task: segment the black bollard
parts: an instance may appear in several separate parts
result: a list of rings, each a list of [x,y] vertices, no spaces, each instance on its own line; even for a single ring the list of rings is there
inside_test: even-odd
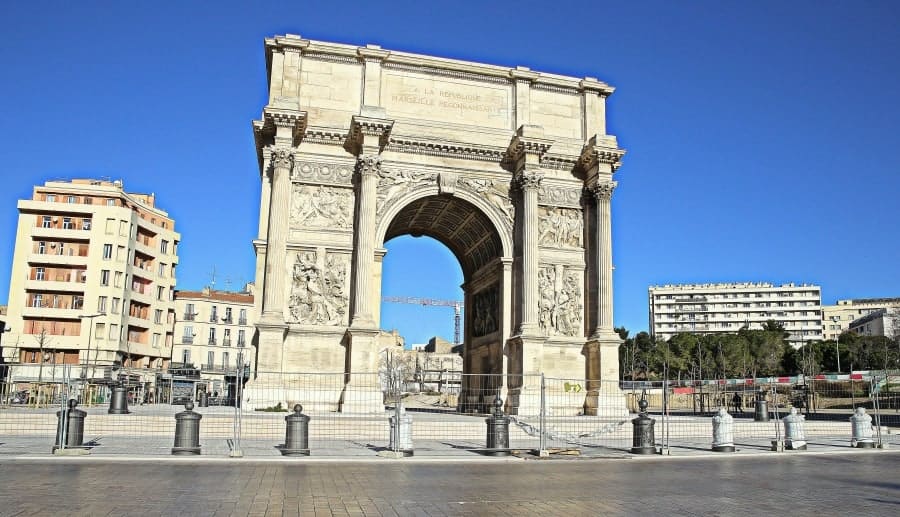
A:
[[[199,432],[201,415],[192,411],[194,407],[193,402],[189,401],[183,405],[186,411],[175,414],[176,424],[174,446],[172,449],[172,455],[197,455],[201,454],[201,448],[199,442]]]
[[[755,406],[754,421],[759,422],[765,422],[769,421],[768,406],[767,401],[765,397],[765,391],[761,389],[756,394]]]
[[[631,454],[655,454],[656,450],[655,445],[655,435],[654,430],[655,420],[649,417],[646,412],[648,405],[644,392],[639,402],[639,407],[640,411],[639,416],[632,420],[633,426],[633,446],[631,449]]]
[[[209,393],[204,390],[199,393],[199,398],[198,407],[208,407],[209,405]]]
[[[310,417],[302,414],[302,405],[296,404],[293,409],[293,414],[285,416],[286,426],[285,444],[280,448],[281,454],[285,456],[309,456],[310,452],[308,444],[308,426]]]
[[[498,395],[494,402],[494,410],[493,415],[485,419],[487,426],[486,448],[485,455],[494,456],[510,456],[509,441],[509,430],[510,418],[503,414],[503,401]]]
[[[112,389],[112,393],[110,403],[108,410],[108,414],[129,414],[127,399],[127,391],[125,387],[120,385],[118,385]]]
[[[55,444],[52,449],[54,451],[61,449],[63,445],[67,448],[79,448],[83,447],[83,434],[85,418],[87,413],[81,410],[75,409],[77,402],[75,399],[70,399],[65,410],[57,412],[58,422]],[[65,431],[63,428],[65,421]]]

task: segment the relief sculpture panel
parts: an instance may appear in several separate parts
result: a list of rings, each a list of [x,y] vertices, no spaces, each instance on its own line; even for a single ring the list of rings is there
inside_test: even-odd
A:
[[[423,185],[436,182],[438,177],[437,173],[419,173],[402,170],[397,170],[393,168],[382,166],[378,172],[379,178],[376,193],[376,213],[380,215],[386,207],[394,202],[401,196]]]
[[[574,209],[540,206],[539,211],[539,246],[576,249],[583,247],[583,220],[581,211]]]
[[[499,328],[499,287],[495,285],[484,290],[474,295],[473,300],[474,309],[473,314],[473,333],[474,337],[481,337],[496,332]]]
[[[353,218],[353,199],[351,190],[339,188],[294,184],[291,201],[290,224],[294,227],[340,229],[347,230],[351,229]]]
[[[539,306],[539,323],[544,334],[548,336],[579,336],[582,331],[583,300],[582,295],[581,281],[579,273],[561,265],[540,267],[538,281],[540,297]]]
[[[512,226],[515,214],[514,210],[514,206],[511,201],[509,191],[509,183],[495,180],[475,178],[462,178],[458,181],[462,186],[482,196],[502,213],[507,222]]]
[[[348,325],[349,287],[348,283],[350,264],[349,255],[333,253],[320,254],[314,251],[304,251],[296,254],[292,271],[292,283],[290,295],[290,322],[295,323],[321,325]]]

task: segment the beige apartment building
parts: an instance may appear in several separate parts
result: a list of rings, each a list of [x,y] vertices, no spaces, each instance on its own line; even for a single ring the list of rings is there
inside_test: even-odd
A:
[[[774,320],[782,324],[790,334],[789,341],[797,347],[806,341],[822,339],[821,287],[815,285],[790,283],[777,286],[770,283],[711,283],[653,286],[649,288],[650,332],[653,337],[668,339],[679,333],[711,334],[716,333],[734,333],[743,327],[760,328],[767,320]]]
[[[69,181],[50,181],[34,188],[32,198],[18,201],[19,213],[6,320],[10,332],[3,338],[3,357],[9,368],[9,382],[53,381],[62,378],[62,364],[72,365],[72,375],[101,383],[118,379],[112,368],[121,366],[148,370],[147,375],[136,374],[144,382],[152,382],[151,369],[167,367],[171,356],[175,310],[172,296],[176,281],[177,251],[180,235],[174,230],[174,220],[157,206],[154,194],[126,193],[121,181],[77,179]]]
[[[176,313],[174,339],[175,343],[172,357],[173,369],[192,368],[199,370],[200,378],[195,382],[197,390],[205,390],[211,395],[227,397],[232,393],[236,379],[243,373],[245,379],[249,377],[255,358],[254,340],[256,317],[254,306],[253,283],[238,292],[214,290],[206,287],[199,291],[175,291],[175,307]]]
[[[823,315],[823,329],[824,339],[833,340],[839,337],[841,333],[850,329],[850,324],[856,320],[875,312],[886,309],[900,309],[900,298],[869,298],[867,299],[860,299],[838,300],[836,305],[823,305],[822,309]]]
[[[857,334],[867,336],[883,336],[893,339],[900,335],[900,309],[893,307],[878,309],[851,322],[848,327],[848,330]]]

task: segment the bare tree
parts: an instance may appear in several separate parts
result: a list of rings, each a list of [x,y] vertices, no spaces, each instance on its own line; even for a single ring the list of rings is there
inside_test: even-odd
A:
[[[401,350],[394,350],[387,348],[382,351],[379,369],[379,375],[386,398],[396,401],[399,401],[406,380],[411,378],[415,370],[415,363],[414,358],[410,354],[406,354]]]

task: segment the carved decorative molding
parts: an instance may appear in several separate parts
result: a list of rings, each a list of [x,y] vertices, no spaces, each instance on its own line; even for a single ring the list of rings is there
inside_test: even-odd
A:
[[[581,207],[582,187],[576,187],[578,188],[559,186],[545,185],[539,191],[538,202],[543,205],[564,206],[577,208]]]
[[[617,169],[626,151],[618,147],[615,137],[594,135],[583,148],[579,161],[586,172],[591,169],[596,165],[601,163],[613,165],[613,169]]]
[[[268,153],[273,170],[278,169],[285,169],[289,171],[292,167],[294,158],[293,149],[282,146],[268,146],[266,149]]]
[[[334,63],[343,63],[359,65],[361,60],[354,56],[349,56],[332,54],[312,51],[307,51],[303,53],[304,58],[318,61]]]
[[[538,242],[540,246],[567,249],[579,249],[583,247],[583,216],[581,210],[567,208],[547,207],[540,207],[538,216],[539,232]]]
[[[333,325],[346,326],[348,322],[350,256],[342,253],[325,253],[323,257],[314,251],[304,251],[296,254],[291,277],[292,282],[289,302],[290,322],[295,323],[317,325]]]
[[[533,81],[531,87],[532,89],[564,94],[571,95],[579,95],[580,91],[576,88],[556,85],[544,83],[543,82]]]
[[[292,227],[313,228],[322,228],[348,230],[352,228],[353,214],[353,200],[352,191],[348,189],[323,186],[316,186],[295,184],[292,192],[290,216],[290,223]]]
[[[379,118],[375,118],[359,115],[355,115],[352,117],[350,130],[346,140],[345,148],[353,154],[359,154],[362,148],[365,136],[374,136],[379,138],[378,142],[379,152],[387,145],[394,122],[391,120]]]
[[[501,148],[488,147],[465,144],[446,143],[423,141],[406,138],[390,138],[388,148],[392,151],[423,155],[446,157],[493,162],[498,163],[504,158],[505,150]]]
[[[391,167],[381,167],[378,173],[379,179],[376,191],[376,214],[380,215],[389,206],[395,202],[401,196],[415,189],[428,184],[434,185],[438,178],[438,174],[434,173],[416,173],[403,170],[398,170]]]
[[[339,163],[329,163],[302,161],[295,161],[292,180],[307,183],[326,183],[344,185],[348,185],[352,184],[353,171],[354,169],[352,165]]]
[[[515,215],[515,208],[510,198],[509,185],[507,182],[495,180],[478,178],[468,178],[464,177],[459,180],[460,187],[482,196],[486,200],[495,207],[507,222],[511,228],[513,224]]]
[[[580,274],[562,265],[548,265],[540,268],[538,282],[540,296],[539,305],[539,324],[543,333],[548,336],[580,336],[583,332],[583,300]]]
[[[330,145],[342,146],[345,144],[347,137],[346,131],[340,131],[323,128],[315,128],[309,127],[306,131],[303,142]]]

